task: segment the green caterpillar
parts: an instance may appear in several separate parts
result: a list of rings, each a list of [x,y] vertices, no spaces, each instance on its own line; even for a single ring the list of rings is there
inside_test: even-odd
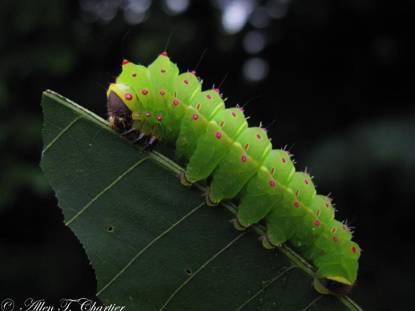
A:
[[[181,177],[181,182],[188,186],[195,182],[209,178],[210,182],[207,197],[207,205],[216,205],[221,201],[227,199],[236,199],[239,204],[234,226],[240,231],[260,221],[266,225],[266,234],[262,240],[263,246],[270,249],[287,241],[299,252],[316,266],[317,270],[314,282],[315,289],[324,294],[343,295],[349,293],[357,277],[360,248],[352,239],[352,234],[348,226],[334,219],[334,209],[328,197],[317,194],[310,176],[305,172],[296,172],[290,154],[285,150],[273,149],[265,129],[258,127],[249,127],[242,108],[226,108],[218,89],[202,91],[201,82],[194,72],[179,73],[179,69],[169,58],[164,51],[147,67],[123,60],[121,73],[107,91],[109,124],[116,130],[125,134],[135,131],[139,134],[137,141],[144,141],[147,148],[159,140],[176,145],[177,156],[186,160],[187,164],[185,172]]]

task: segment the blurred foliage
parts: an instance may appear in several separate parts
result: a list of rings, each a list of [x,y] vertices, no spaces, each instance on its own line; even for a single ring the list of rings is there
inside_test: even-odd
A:
[[[392,305],[382,293],[401,296],[394,300],[394,309],[405,309],[409,302],[401,297],[415,288],[414,280],[410,278],[413,268],[403,275],[398,269],[413,260],[406,251],[399,256],[409,242],[411,224],[413,187],[412,176],[415,171],[414,120],[413,29],[414,3],[367,0],[316,1],[294,0],[223,0],[201,1],[169,0],[157,1],[143,0],[19,1],[3,0],[0,5],[0,161],[0,210],[2,219],[8,219],[9,230],[1,231],[8,237],[21,234],[21,226],[14,223],[25,217],[34,217],[30,210],[41,204],[39,211],[44,217],[56,203],[46,181],[38,168],[41,146],[40,94],[46,88],[54,89],[105,117],[105,89],[119,71],[119,63],[123,57],[146,64],[165,48],[183,70],[196,68],[206,87],[219,84],[228,75],[220,87],[231,104],[245,104],[252,124],[277,122],[269,128],[275,147],[287,145],[296,156],[299,168],[309,167],[321,192],[333,192],[341,217],[349,219],[356,228],[356,238],[364,250],[359,284],[355,294],[357,302],[381,310],[390,310]],[[32,221],[28,218],[22,222],[29,227]]]

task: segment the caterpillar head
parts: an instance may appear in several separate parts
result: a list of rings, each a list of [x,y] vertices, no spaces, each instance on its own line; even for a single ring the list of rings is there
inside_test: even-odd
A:
[[[353,286],[354,285],[349,282],[343,278],[339,277],[325,277],[327,278],[314,279],[314,286],[317,291],[322,294],[329,294],[342,296],[344,295],[348,295],[351,291]]]
[[[107,104],[108,118],[110,126],[114,129],[118,131],[123,131],[131,128],[133,123],[132,116],[132,108],[137,101],[137,97],[132,89],[128,86],[124,84],[116,83],[111,83],[107,91]]]

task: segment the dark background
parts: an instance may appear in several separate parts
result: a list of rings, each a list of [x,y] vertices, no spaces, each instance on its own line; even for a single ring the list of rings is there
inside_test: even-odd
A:
[[[415,166],[414,47],[414,3],[409,1],[342,0],[192,1],[179,0],[93,1],[8,1],[2,0],[0,7],[0,266],[0,297],[19,299],[30,297],[46,298],[52,302],[62,297],[87,297],[95,294],[95,279],[82,248],[70,230],[64,226],[56,200],[38,166],[42,146],[40,97],[43,90],[53,89],[105,117],[105,89],[119,72],[122,58],[148,65],[164,48],[183,71],[196,68],[206,87],[217,85],[228,75],[220,87],[230,105],[244,104],[252,125],[272,123],[270,133],[275,147],[288,146],[297,160],[299,169],[309,168],[320,193],[332,193],[338,208],[338,218],[347,220],[355,229],[355,239],[363,249],[359,278],[352,297],[367,310],[412,310],[410,296],[415,288],[413,261],[413,189]]]

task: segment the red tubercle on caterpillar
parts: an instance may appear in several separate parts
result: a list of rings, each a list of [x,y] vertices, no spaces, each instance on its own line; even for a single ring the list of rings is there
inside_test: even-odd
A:
[[[245,154],[243,156],[242,154],[241,161],[242,162],[246,162],[248,158],[247,157]]]
[[[162,56],[168,57],[168,55],[167,51],[163,51],[159,54]]]
[[[284,158],[281,159],[281,160],[284,165],[286,163],[286,159]]]
[[[149,91],[146,89],[142,89],[141,92],[141,94],[145,96],[148,95]]]
[[[231,112],[231,114],[235,119],[237,116],[238,115],[234,112]]]
[[[338,238],[334,235],[333,234],[332,240],[335,242],[339,241],[338,240]]]
[[[354,246],[352,246],[351,249],[353,253],[356,253],[357,252],[357,248]]]
[[[165,89],[160,89],[159,95],[160,94],[162,96],[163,96],[167,93],[163,90]]]
[[[197,114],[193,114],[192,118],[195,122],[196,121],[199,119],[199,115]]]
[[[304,179],[304,182],[307,186],[309,183],[310,182],[306,179]]]
[[[276,186],[276,181],[275,180],[271,180],[270,179],[269,184],[271,188],[275,188]]]
[[[206,98],[210,100],[211,98],[212,100],[212,97],[209,93],[208,95],[207,93]]]
[[[216,139],[220,140],[222,137],[222,132],[218,131],[217,131],[215,135]]]
[[[157,115],[157,118],[156,116],[157,121],[161,122],[163,118],[162,115]]]
[[[260,134],[256,134],[256,138],[259,140],[261,140],[261,135]]]
[[[190,84],[188,83],[190,82],[186,79],[182,81],[184,82],[183,83],[186,85]]]
[[[125,99],[128,100],[132,100],[133,99],[133,95],[129,93],[126,93],[124,96]]]
[[[316,227],[319,227],[321,224],[320,220],[316,219],[313,223]]]
[[[298,202],[297,199],[294,203],[294,208],[299,208],[300,206],[299,200]]]
[[[180,100],[179,100],[176,98],[174,98],[172,102],[173,106],[176,107],[180,104]]]
[[[122,61],[122,65],[125,65],[129,63],[130,62],[126,59],[123,59]]]

